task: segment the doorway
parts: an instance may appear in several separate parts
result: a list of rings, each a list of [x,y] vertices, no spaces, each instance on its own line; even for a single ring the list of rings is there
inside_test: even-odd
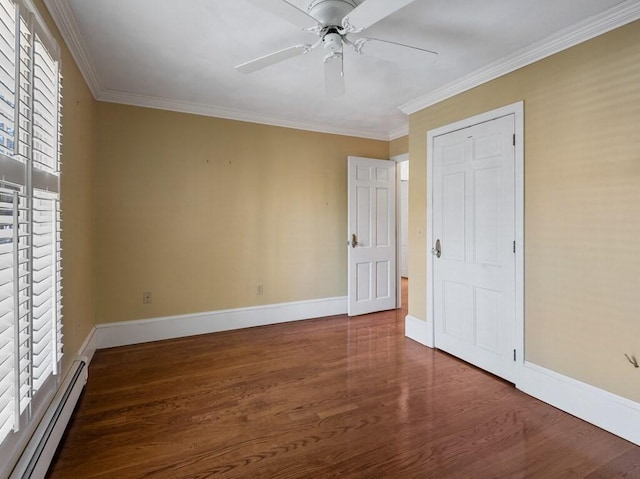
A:
[[[394,156],[390,159],[396,162],[397,166],[396,178],[397,204],[397,270],[397,284],[404,287],[398,289],[397,304],[397,308],[400,309],[407,306],[407,295],[402,293],[403,289],[405,293],[408,287],[409,269],[408,271],[409,259],[408,243],[409,241],[409,153]]]

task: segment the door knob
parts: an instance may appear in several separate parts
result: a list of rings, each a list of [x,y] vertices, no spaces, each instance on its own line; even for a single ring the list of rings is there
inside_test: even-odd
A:
[[[434,255],[438,258],[442,257],[441,256],[441,243],[439,239],[437,239],[435,245],[435,247],[431,250],[433,255]]]
[[[352,234],[351,244],[352,248],[354,248],[359,245],[358,244],[357,237],[355,233]]]

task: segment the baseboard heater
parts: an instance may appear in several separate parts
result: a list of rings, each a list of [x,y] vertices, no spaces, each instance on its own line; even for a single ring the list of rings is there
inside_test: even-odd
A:
[[[76,360],[57,392],[19,460],[9,479],[43,479],[46,474],[84,387],[88,377],[86,360]]]

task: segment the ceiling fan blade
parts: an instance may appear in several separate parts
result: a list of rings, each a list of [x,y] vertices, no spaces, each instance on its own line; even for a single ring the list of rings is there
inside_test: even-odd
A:
[[[307,29],[312,30],[319,26],[319,22],[309,14],[285,0],[247,0],[255,5],[276,15],[288,21],[299,28],[305,30]]]
[[[366,0],[358,6],[347,15],[343,19],[342,23],[347,32],[359,32],[367,28],[404,7],[415,0]]]
[[[345,93],[345,86],[343,70],[343,57],[342,53],[335,53],[326,57],[324,61],[325,85],[325,90],[328,96],[333,96],[331,97],[339,96]]]
[[[436,60],[438,56],[437,52],[432,51],[413,46],[372,38],[361,38],[353,42],[353,47],[358,53],[376,57],[385,60],[396,63],[414,63],[423,64],[428,63],[433,64]]]
[[[311,50],[312,46],[310,45],[302,44],[283,49],[236,66],[235,69],[243,73],[251,73],[269,66],[278,63],[287,59],[306,54]]]

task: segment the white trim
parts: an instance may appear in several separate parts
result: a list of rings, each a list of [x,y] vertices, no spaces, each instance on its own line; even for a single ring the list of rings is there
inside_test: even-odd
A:
[[[636,0],[627,0],[601,13],[579,22],[544,39],[488,65],[474,71],[463,77],[407,103],[400,106],[400,110],[406,114],[411,114],[519,69],[603,34],[632,22],[640,18],[640,3]]]
[[[435,331],[432,272],[433,268],[433,256],[430,251],[434,243],[433,232],[433,163],[431,159],[433,155],[433,144],[436,137],[474,125],[510,115],[514,115],[514,122],[516,138],[515,154],[515,233],[516,247],[515,270],[515,343],[517,358],[516,366],[518,370],[524,363],[524,217],[524,103],[522,101],[502,107],[428,131],[427,136],[427,229],[426,233],[427,261],[427,322],[430,326],[431,331],[432,345],[435,345]]]
[[[155,318],[113,323],[100,324],[96,326],[97,346],[100,349],[198,335],[294,321],[345,314],[347,310],[347,297],[336,297],[314,300],[266,305],[261,306]]]
[[[97,342],[96,327],[94,326],[89,333],[87,337],[80,348],[78,354],[78,359],[83,360],[88,365],[90,364],[97,349]]]
[[[402,308],[402,286],[401,241],[402,214],[401,205],[401,180],[400,171],[401,163],[409,161],[409,152],[396,155],[391,157],[390,160],[396,162],[396,244],[396,308],[398,309]]]
[[[177,100],[146,95],[122,92],[110,90],[105,90],[98,95],[97,100],[107,102],[165,110],[225,119],[289,128],[308,131],[369,139],[389,141],[389,134],[385,132],[377,132],[366,130],[335,127],[329,124],[309,122],[304,122],[228,108],[193,103]]]
[[[409,128],[408,124],[406,125],[393,130],[389,133],[389,141],[391,141],[409,135]]]
[[[98,98],[103,88],[98,76],[96,68],[90,56],[84,42],[84,38],[80,32],[77,21],[67,0],[44,0],[45,5],[49,11],[69,50],[89,88],[94,98]]]
[[[405,153],[404,153],[390,157],[390,160],[394,161],[398,163],[403,163],[401,162],[409,161],[409,153],[407,152]]]
[[[425,271],[427,289],[426,294],[426,322],[429,326],[429,333],[431,340],[430,346],[435,348],[435,332],[433,302],[434,295],[432,282],[430,276],[433,266],[433,255],[430,249],[434,246],[433,229],[433,212],[432,208],[433,202],[433,163],[431,160],[433,153],[433,146],[434,136],[432,132],[428,130],[427,135],[427,147],[426,168],[427,172],[426,191],[426,227],[425,235],[426,245],[426,273]]]
[[[640,404],[574,379],[525,361],[520,381],[516,384],[517,388],[530,395],[564,411],[636,444],[640,446]]]
[[[410,315],[405,316],[405,336],[427,347],[433,348],[433,339],[431,336],[431,329],[427,327],[427,322],[424,321]]]
[[[525,248],[524,225],[525,212],[524,205],[524,196],[525,180],[524,163],[525,159],[524,154],[525,137],[524,132],[524,101],[513,105],[514,122],[516,139],[515,152],[514,184],[515,188],[515,239],[516,243],[515,274],[515,303],[516,317],[515,338],[518,364],[523,364],[525,359],[524,300],[525,286],[524,282],[525,276],[525,261],[524,252]]]

